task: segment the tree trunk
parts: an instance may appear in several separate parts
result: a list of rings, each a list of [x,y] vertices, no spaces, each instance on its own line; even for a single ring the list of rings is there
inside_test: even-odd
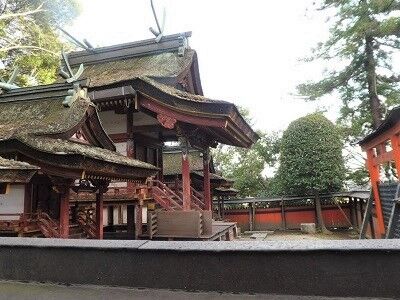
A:
[[[321,204],[319,194],[317,191],[315,194],[315,205],[317,224],[317,228],[321,229],[322,233],[325,234],[332,234],[332,232],[327,229],[324,222],[322,212]]]
[[[376,74],[376,62],[374,57],[373,42],[373,38],[367,36],[365,39],[365,65],[364,63],[366,73],[366,77],[368,88],[368,92],[369,98],[370,108],[372,119],[372,126],[375,130],[382,122],[382,109],[381,102],[379,98],[377,93]]]

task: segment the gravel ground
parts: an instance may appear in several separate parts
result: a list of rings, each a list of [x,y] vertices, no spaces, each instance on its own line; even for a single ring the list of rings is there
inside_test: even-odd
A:
[[[265,241],[273,240],[277,241],[286,240],[339,240],[354,239],[358,239],[358,234],[354,231],[336,231],[331,234],[324,234],[320,233],[314,234],[309,234],[303,233],[299,231],[257,231],[255,234],[258,236],[264,235],[264,238],[251,238],[251,234],[248,232],[242,234],[239,240],[267,240]]]

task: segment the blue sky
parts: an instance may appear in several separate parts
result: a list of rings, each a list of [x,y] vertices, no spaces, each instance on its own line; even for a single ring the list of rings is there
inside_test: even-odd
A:
[[[327,32],[324,17],[312,12],[312,0],[288,0],[284,1],[260,0],[241,1],[237,0],[153,0],[161,17],[162,7],[166,8],[167,13],[165,34],[171,34],[184,31],[194,32],[189,45],[198,52],[201,77],[205,95],[211,98],[227,100],[248,108],[253,118],[256,128],[268,131],[283,130],[292,120],[318,109],[325,109],[329,118],[334,120],[338,111],[334,96],[315,103],[306,103],[294,95],[296,85],[304,80],[319,78],[324,65],[309,65],[298,61],[300,57],[304,57],[317,42],[326,38]],[[99,0],[80,0],[82,13],[67,29],[79,39],[87,38],[94,46],[103,46],[149,38],[153,36],[147,29],[151,26],[155,27],[149,0],[115,0],[111,1]]]

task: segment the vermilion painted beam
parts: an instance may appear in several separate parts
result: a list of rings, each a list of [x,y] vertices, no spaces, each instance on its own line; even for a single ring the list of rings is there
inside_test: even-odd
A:
[[[382,149],[380,153],[378,156],[377,156],[373,158],[373,162],[374,166],[378,166],[384,163],[388,162],[393,161],[394,157],[393,155],[393,151],[386,152],[382,152]]]
[[[208,148],[203,154],[203,184],[204,196],[205,210],[212,210],[211,192],[210,177],[210,168],[209,166],[210,160]]]
[[[398,135],[393,135],[391,138],[392,149],[393,155],[393,160],[394,160],[398,178],[400,177],[400,145],[399,140],[400,140]]]
[[[182,155],[182,175],[183,195],[183,210],[187,211],[191,209],[191,194],[190,175],[189,156],[185,150],[183,150]]]
[[[96,226],[97,224],[96,233],[96,238],[99,239],[103,239],[103,192],[100,190],[96,195]]]
[[[60,216],[59,220],[60,224],[60,232],[61,238],[65,239],[69,238],[69,199],[70,195],[69,191],[69,187],[65,187],[61,194],[60,201]]]
[[[362,149],[366,151],[371,148],[373,148],[391,139],[392,136],[400,133],[400,122],[397,123],[397,124],[385,132],[381,134],[375,138],[363,145],[362,144]]]
[[[378,225],[376,229],[377,233],[376,236],[380,238],[384,238],[385,230],[383,216],[381,201],[378,188],[379,182],[380,181],[379,166],[375,165],[374,164],[374,154],[373,149],[369,149],[367,152],[367,165],[370,176],[371,181],[371,185],[374,197],[376,210],[377,220]]]
[[[171,108],[163,106],[150,99],[146,97],[141,97],[140,101],[140,105],[145,108],[158,114],[163,114],[180,121],[201,126],[209,127],[213,127],[226,128],[228,122],[224,116],[221,116],[217,118],[213,118],[208,116],[196,116],[192,115],[188,112],[178,112]]]

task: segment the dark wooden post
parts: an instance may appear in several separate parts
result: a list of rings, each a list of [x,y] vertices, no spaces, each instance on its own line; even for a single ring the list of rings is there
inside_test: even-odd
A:
[[[134,210],[135,210],[134,215],[135,213],[135,239],[139,239],[139,238],[142,233],[142,226],[143,228],[142,220],[143,202],[141,199],[138,204],[139,205],[135,205]]]
[[[357,213],[355,208],[354,201],[355,201],[353,197],[350,197],[349,200],[349,206],[351,221],[354,229],[357,229],[358,227],[358,225],[356,213]]]
[[[210,174],[210,167],[209,169],[210,160],[209,149],[207,148],[203,153],[203,187],[205,210],[207,210],[211,211],[212,209],[211,193]]]
[[[24,203],[24,213],[27,214],[31,213],[32,211],[32,185],[31,183],[27,183],[25,186]]]
[[[189,154],[188,146],[188,142],[186,138],[182,138],[182,177],[183,199],[183,211],[187,211],[191,209],[191,194],[190,175]]]
[[[255,202],[253,201],[251,202],[249,202],[249,230],[251,231],[255,230]]]
[[[96,226],[97,224],[96,231],[96,238],[99,239],[103,239],[103,194],[100,190],[97,194],[96,192]]]
[[[109,205],[107,208],[107,216],[108,222],[107,222],[109,226],[113,226],[114,224],[114,207],[113,205]]]
[[[118,219],[117,221],[118,225],[124,224],[123,223],[123,207],[122,205],[118,205],[117,217]]]
[[[126,116],[126,132],[127,136],[126,147],[127,157],[134,158],[135,158],[135,148],[133,136],[133,105],[131,102],[127,109]],[[130,182],[127,182],[127,188],[129,194],[133,191],[134,183]]]
[[[224,202],[225,198],[226,197],[222,196],[221,211],[222,211],[221,218],[224,219],[225,217],[225,211]]]
[[[221,199],[220,201],[221,197],[219,196],[217,196],[217,200],[218,214],[218,219],[220,220],[222,218],[221,211]]]
[[[96,193],[96,238],[99,239],[103,239],[104,222],[103,221],[103,210],[104,206],[103,199],[103,194],[107,191],[109,182],[104,180],[100,180],[96,181],[92,181],[93,185],[97,187],[98,189]]]
[[[282,230],[286,230],[286,219],[285,210],[285,206],[283,198],[281,200],[281,218],[282,222],[281,224]]]
[[[135,218],[135,205],[127,205],[127,232],[129,237],[134,237],[135,233],[135,222],[134,224]]]

